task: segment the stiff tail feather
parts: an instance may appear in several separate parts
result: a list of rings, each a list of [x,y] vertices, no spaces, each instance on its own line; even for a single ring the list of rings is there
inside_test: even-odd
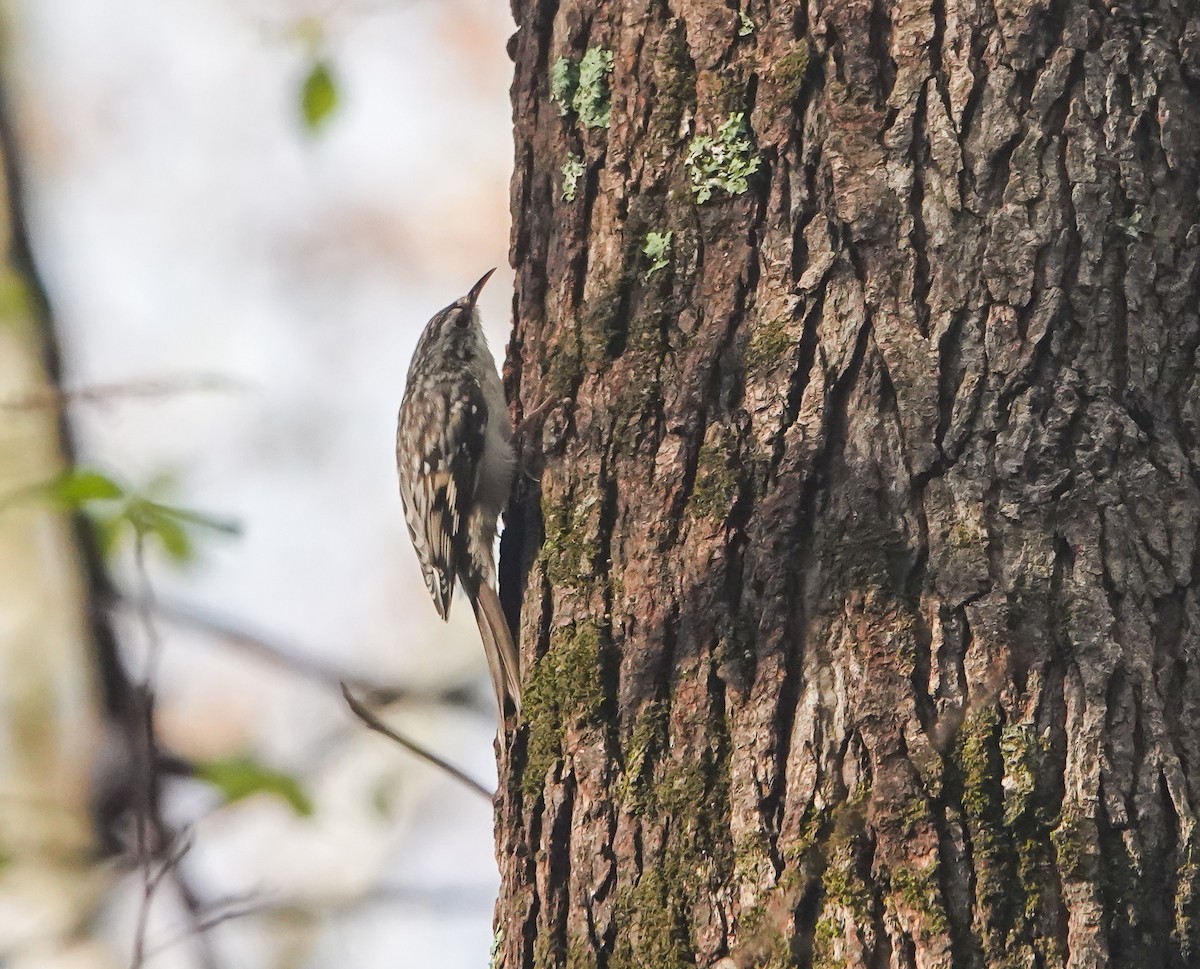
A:
[[[476,595],[471,597],[495,691],[501,719],[506,717],[506,700],[510,701],[517,714],[521,713],[519,656],[511,635],[498,594],[485,580],[479,584]]]

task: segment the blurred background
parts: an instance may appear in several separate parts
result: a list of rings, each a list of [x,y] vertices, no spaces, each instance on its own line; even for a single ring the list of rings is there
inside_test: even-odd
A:
[[[474,621],[460,602],[448,629],[435,616],[408,541],[394,477],[394,423],[410,352],[428,316],[499,265],[480,302],[493,348],[502,360],[509,326],[508,191],[511,158],[507,3],[485,0],[12,0],[3,6],[5,264],[0,269],[0,963],[6,967],[486,967],[496,880],[489,801],[353,719],[337,688],[343,678],[394,728],[493,788],[495,713]]]

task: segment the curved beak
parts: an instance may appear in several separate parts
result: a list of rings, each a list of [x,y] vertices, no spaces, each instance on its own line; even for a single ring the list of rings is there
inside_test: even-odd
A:
[[[486,272],[474,285],[467,294],[466,301],[469,306],[474,307],[475,304],[482,289],[488,280],[495,271],[495,266]]]

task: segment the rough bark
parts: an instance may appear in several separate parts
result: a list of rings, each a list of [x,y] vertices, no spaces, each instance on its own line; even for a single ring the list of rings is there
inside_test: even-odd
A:
[[[512,260],[517,269],[516,326],[507,375],[510,393],[527,412],[549,393],[566,395],[542,437],[545,465],[512,520],[505,574],[527,570],[521,624],[527,715],[505,759],[498,817],[500,965],[506,967],[847,966],[1186,966],[1200,961],[1194,802],[1200,794],[1200,608],[1194,579],[1200,496],[1200,398],[1197,394],[1200,100],[1200,11],[1192,4],[933,0],[765,2],[517,0]],[[699,204],[691,188],[706,145],[740,111],[758,166],[742,192],[733,178]],[[587,99],[569,104],[570,73],[558,63],[596,47],[613,51],[610,127]],[[649,233],[672,233],[666,266],[644,253]]]

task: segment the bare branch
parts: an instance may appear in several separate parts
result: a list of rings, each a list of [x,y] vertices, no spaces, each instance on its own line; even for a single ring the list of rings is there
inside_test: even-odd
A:
[[[341,691],[350,709],[368,728],[385,736],[428,763],[434,766],[469,788],[490,802],[494,794],[481,784],[460,770],[414,741],[401,735],[385,724],[356,698],[346,684],[342,682]]]
[[[159,767],[163,757],[158,745],[154,717],[157,675],[162,653],[162,639],[154,619],[155,596],[145,558],[144,535],[139,531],[135,545],[135,564],[140,590],[138,615],[146,641],[147,655],[141,679],[133,691],[134,700],[130,726],[134,776],[135,844],[143,879],[143,894],[136,924],[131,969],[142,969],[146,959],[146,938],[150,912],[156,891],[165,877],[172,877],[191,922],[202,964],[208,969],[215,969],[216,961],[207,939],[199,928],[199,912],[194,892],[177,867],[192,845],[191,832],[173,833],[161,813]],[[165,853],[156,868],[155,860],[161,851]]]
[[[245,391],[246,385],[227,377],[216,375],[180,375],[174,377],[87,386],[71,389],[47,387],[15,399],[0,401],[0,411],[61,410],[74,403],[106,404],[124,399],[154,399],[191,393],[226,392]]]
[[[193,844],[191,832],[182,832],[175,840],[159,863],[155,866],[153,858],[146,858],[142,860],[143,883],[143,895],[138,914],[131,965],[132,969],[140,969],[146,961],[146,948],[145,943],[150,911],[154,894],[167,876],[173,873]]]
[[[195,607],[178,603],[167,603],[156,599],[151,605],[152,611],[160,618],[172,624],[203,632],[223,643],[291,673],[325,685],[349,684],[351,688],[366,695],[373,704],[401,701],[426,702],[477,710],[481,707],[474,699],[472,691],[460,688],[424,691],[396,684],[389,684],[351,673],[310,656],[303,650],[280,642],[263,634],[248,630],[233,620],[201,611]],[[139,598],[117,594],[112,597],[113,605],[139,612],[143,605]]]
[[[201,917],[186,931],[178,932],[148,948],[146,956],[147,962],[170,948],[189,939],[196,933],[206,933],[226,923],[253,917],[278,917],[312,919],[334,919],[352,916],[368,906],[395,905],[421,906],[441,912],[454,909],[471,910],[488,905],[494,896],[494,890],[486,885],[380,885],[361,895],[286,899],[248,895],[234,896],[217,900],[205,906]]]

